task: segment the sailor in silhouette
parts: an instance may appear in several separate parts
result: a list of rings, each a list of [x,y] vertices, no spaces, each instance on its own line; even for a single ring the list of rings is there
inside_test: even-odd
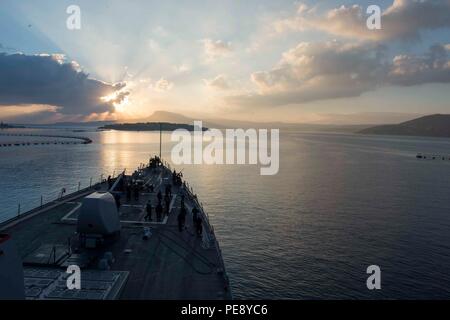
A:
[[[152,201],[148,200],[146,206],[146,217],[145,215],[144,220],[148,221],[152,221],[151,215],[152,213],[152,207],[151,202]]]

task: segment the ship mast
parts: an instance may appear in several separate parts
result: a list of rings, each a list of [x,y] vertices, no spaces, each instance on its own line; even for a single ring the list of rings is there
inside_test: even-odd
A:
[[[161,152],[162,138],[162,128],[161,121],[159,124],[160,138],[159,152],[159,156],[160,160],[162,160],[161,156]]]

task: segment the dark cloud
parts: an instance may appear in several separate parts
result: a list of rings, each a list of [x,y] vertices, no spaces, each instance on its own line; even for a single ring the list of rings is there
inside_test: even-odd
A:
[[[25,105],[36,104],[49,105],[58,107],[58,112],[65,115],[88,115],[93,113],[114,112],[113,103],[120,103],[128,93],[122,90],[125,86],[125,83],[111,84],[89,78],[88,74],[81,71],[76,63],[66,63],[62,55],[32,55],[0,53],[0,105]],[[99,98],[115,94],[115,98],[108,101],[103,101]]]
[[[66,119],[66,118],[62,119],[62,116],[54,111],[48,110],[44,110],[35,112],[28,113],[26,112],[17,114],[7,117],[2,116],[2,120],[8,123],[23,124],[45,124],[52,123],[64,120],[65,121],[84,121],[83,117],[76,116],[75,118]]]

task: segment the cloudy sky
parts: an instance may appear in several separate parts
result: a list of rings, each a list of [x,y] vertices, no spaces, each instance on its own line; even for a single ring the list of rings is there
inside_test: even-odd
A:
[[[0,119],[4,121],[41,122],[114,119],[122,120],[145,118],[157,110],[176,112],[193,117],[218,117],[243,120],[324,123],[370,123],[395,122],[430,113],[450,113],[450,0],[330,1],[235,0],[159,1],[138,0],[128,1],[103,0],[93,1],[1,0],[0,5]],[[367,7],[374,4],[382,8],[381,30],[370,30],[366,27]],[[75,4],[81,8],[81,30],[70,30],[66,27],[67,7]]]

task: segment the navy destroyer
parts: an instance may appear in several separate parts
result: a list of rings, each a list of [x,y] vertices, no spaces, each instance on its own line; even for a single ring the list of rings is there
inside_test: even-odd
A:
[[[181,173],[171,169],[169,165],[156,156],[129,175],[124,171],[116,177],[110,177],[94,185],[63,197],[0,224],[0,299],[88,299],[99,300],[124,299],[232,299],[229,283],[220,248],[207,214],[197,196],[183,178]],[[79,273],[79,286],[70,286],[77,269]]]

